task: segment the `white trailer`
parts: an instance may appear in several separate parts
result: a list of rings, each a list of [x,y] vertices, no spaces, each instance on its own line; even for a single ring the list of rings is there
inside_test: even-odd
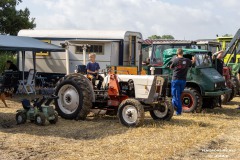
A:
[[[86,62],[88,62],[88,54],[92,52],[97,53],[97,61],[100,65],[101,69],[105,69],[107,65],[121,66],[123,65],[132,66],[130,65],[136,66],[138,63],[138,54],[140,54],[142,38],[142,34],[140,32],[124,31],[117,31],[89,30],[21,30],[18,34],[20,36],[26,36],[35,38],[52,44],[59,45],[67,43],[70,44],[66,50],[66,54],[60,53],[59,54],[55,53],[54,54],[48,53],[37,53],[36,60],[36,68],[38,72],[49,73],[73,73],[77,65],[82,65],[84,61],[83,56],[84,51],[81,45],[91,45],[87,49]],[[26,52],[26,62],[25,71],[28,71],[32,66],[32,54]],[[22,63],[20,61],[20,69]],[[18,60],[21,61],[21,56]]]

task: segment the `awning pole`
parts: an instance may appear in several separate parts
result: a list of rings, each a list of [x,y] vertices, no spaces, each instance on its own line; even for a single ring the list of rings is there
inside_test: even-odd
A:
[[[86,53],[87,45],[83,45],[82,50],[83,48],[83,65],[86,65]]]
[[[22,75],[23,77],[22,78],[24,82],[24,78],[25,66],[25,51],[22,51]]]
[[[69,53],[68,46],[65,50],[66,54],[65,52],[66,56],[66,73],[68,76],[69,72]]]

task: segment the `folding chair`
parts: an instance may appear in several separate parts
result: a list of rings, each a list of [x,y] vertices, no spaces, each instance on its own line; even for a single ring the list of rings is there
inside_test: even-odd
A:
[[[29,94],[32,93],[36,94],[35,85],[35,80],[36,70],[34,73],[34,69],[30,69],[29,72],[27,80],[19,80],[18,94],[19,93],[25,93]]]

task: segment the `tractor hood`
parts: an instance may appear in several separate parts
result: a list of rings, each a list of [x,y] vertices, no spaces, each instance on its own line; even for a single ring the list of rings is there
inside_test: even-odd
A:
[[[224,81],[224,79],[219,73],[216,69],[212,68],[203,68],[199,70],[201,71],[201,72],[204,76],[204,77],[208,78],[211,82],[220,82]]]
[[[204,85],[205,90],[208,91],[212,91],[218,89],[216,90],[220,89],[224,89],[226,88],[225,83],[225,81],[222,75],[220,75],[218,71],[216,69],[212,68],[201,68],[203,69],[198,69],[200,70],[200,74],[198,78],[200,84],[201,83],[203,87]]]

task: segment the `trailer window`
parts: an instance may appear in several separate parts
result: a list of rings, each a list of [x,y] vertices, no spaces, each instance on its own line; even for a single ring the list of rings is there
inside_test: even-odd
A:
[[[104,54],[103,49],[103,45],[90,45],[92,46],[88,47],[86,51],[88,52],[86,53],[95,53],[101,55],[103,55]],[[76,54],[83,54],[83,50],[81,46],[76,46]]]

